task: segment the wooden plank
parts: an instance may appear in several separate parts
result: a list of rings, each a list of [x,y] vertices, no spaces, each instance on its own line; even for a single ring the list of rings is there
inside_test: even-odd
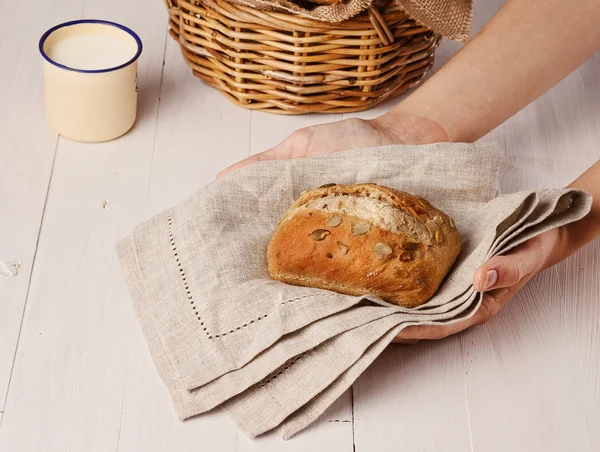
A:
[[[162,5],[137,2],[87,5],[85,17],[108,17],[129,24],[142,35],[146,46],[140,69],[141,115],[135,130],[118,141],[99,145],[83,145],[60,140],[22,333],[4,418],[0,418],[0,450],[145,450],[243,450],[350,450],[353,431],[350,393],[346,393],[316,425],[286,444],[271,435],[253,442],[242,437],[219,411],[180,424],[148,355],[114,257],[113,244],[146,217],[177,202],[212,179],[219,170],[249,154],[269,148],[300,127],[340,118],[332,116],[280,117],[240,110],[191,76],[174,42],[169,42],[160,107],[157,111],[166,19]],[[597,428],[600,423],[599,241],[564,263],[540,275],[491,323],[442,342],[390,348],[359,381],[354,389],[356,450],[530,450],[600,450]],[[31,14],[16,2],[1,3],[0,32],[5,42],[20,36],[32,41],[18,46],[0,46],[0,57],[16,64],[0,66],[0,237],[19,237],[1,241],[0,258],[24,261],[19,277],[0,280],[0,396],[7,387],[52,164],[55,135],[43,127],[41,112],[41,79],[37,54],[20,50],[34,48],[40,32],[79,10],[74,1]],[[506,147],[509,160],[501,181],[505,190],[565,185],[597,157],[600,146],[598,74],[600,56],[596,55],[557,88],[485,138],[498,140]],[[449,44],[438,51],[438,64],[454,52]],[[357,116],[372,117],[391,107],[391,103]],[[23,128],[35,117],[34,133]]]
[[[465,389],[464,372],[460,339],[455,337],[443,341],[423,342],[413,345],[391,345],[357,381],[353,386],[354,395],[355,442],[357,451],[377,450],[382,452],[404,450],[464,452],[471,449],[469,423],[469,415]]]
[[[178,44],[169,38],[167,48],[161,96],[160,113],[156,136],[151,178],[148,188],[148,217],[184,199],[203,186],[213,181],[221,170],[247,156],[249,151],[250,121],[250,111],[239,108],[230,102],[217,91],[193,76],[190,69],[182,58]]]
[[[44,31],[74,12],[79,15],[84,0],[67,0],[58,5],[43,2],[36,6],[33,15],[31,3],[0,1],[0,62],[0,135],[0,257],[9,267],[12,262],[22,262],[18,276],[8,277],[0,275],[0,424],[2,419],[6,394],[9,383],[38,238],[57,140],[57,135],[44,123],[42,70],[41,57],[36,50],[37,42]]]
[[[600,449],[600,437],[597,427],[600,423],[599,370],[600,331],[598,327],[600,282],[599,268],[600,242],[596,241],[557,266],[538,275],[486,326],[462,334],[463,348],[466,352],[467,388],[471,417],[474,449],[494,451],[523,449],[552,451],[573,450],[592,451]],[[596,55],[548,93],[484,138],[501,142],[507,151],[507,164],[502,174],[501,185],[504,192],[565,186],[599,158],[600,138],[600,113],[596,74],[600,67],[600,57]]]
[[[600,424],[600,331],[598,327],[600,282],[599,267],[600,242],[596,241],[581,252],[537,277],[489,324],[435,344],[418,344],[415,349],[391,347],[354,385],[356,450],[394,450],[400,445],[407,450],[487,450],[491,451],[520,450],[598,450],[600,445],[596,426]],[[502,174],[501,185],[504,192],[565,186],[600,157],[600,95],[597,90],[600,56],[596,55],[551,91],[484,138],[500,142],[507,151],[507,164]],[[444,44],[438,53],[437,64],[448,59],[456,48],[454,44]],[[364,118],[378,116],[378,110],[359,114]]]
[[[582,372],[573,366],[573,355],[577,348],[597,338],[597,332],[587,330],[591,335],[579,341],[561,335],[559,324],[563,312],[559,304],[564,301],[561,291],[556,290],[556,275],[550,270],[540,275],[527,285],[494,320],[484,327],[471,330],[462,335],[463,347],[469,354],[466,361],[468,398],[471,417],[474,450],[502,451],[506,450],[559,451],[567,450],[596,451],[600,445],[597,427],[600,422],[600,407],[590,399],[591,391],[581,384]],[[564,269],[571,267],[567,261],[558,267]],[[575,277],[576,269],[572,268],[569,277]],[[584,323],[571,329],[576,330],[585,327]]]
[[[455,347],[456,338],[425,345],[416,363],[406,357],[411,351],[389,349],[355,385],[355,439],[357,450],[393,450],[391,445],[402,444],[408,450],[467,450],[466,438],[470,436],[471,450],[529,450],[533,451],[598,450],[600,441],[596,426],[600,424],[599,307],[600,279],[598,261],[600,242],[597,241],[570,259],[538,276],[488,325],[468,331],[459,336],[460,348]],[[597,132],[600,120],[593,92],[582,73],[591,74],[593,65],[598,70],[598,59],[594,57],[552,91],[484,139],[502,142],[507,151],[507,164],[500,183],[505,192],[565,186],[597,159],[600,142]],[[432,347],[440,352],[423,365]],[[463,399],[464,411],[456,403],[456,397]],[[410,387],[412,380],[421,383],[418,387]],[[407,362],[410,370],[402,369]],[[592,101],[582,100],[591,95]]]
[[[351,425],[339,421],[340,413],[333,410],[334,419],[296,442],[286,444],[271,436],[258,443],[239,438],[234,426],[219,411],[182,424],[177,420],[147,353],[117,268],[112,247],[117,240],[144,218],[182,199],[212,179],[220,169],[248,155],[249,112],[238,108],[191,76],[174,43],[169,42],[161,95],[160,112],[156,108],[164,31],[159,13],[153,10],[131,26],[141,34],[146,46],[145,59],[140,71],[141,92],[147,94],[140,121],[131,133],[117,141],[100,145],[83,145],[61,140],[48,205],[48,213],[40,242],[39,269],[34,275],[30,300],[22,335],[22,344],[16,365],[5,427],[0,434],[0,448],[31,450],[82,450],[93,447],[103,450],[196,450],[200,444],[211,450],[253,449],[274,450],[304,450],[303,446],[335,445],[346,450],[351,442]],[[132,14],[109,4],[85,14],[123,17]],[[346,438],[346,445],[338,443],[342,436]],[[154,119],[158,113],[160,120],[156,126]]]
[[[140,34],[146,46],[140,64],[140,106],[137,124],[131,132],[116,141],[94,145],[80,144],[61,139],[59,143],[19,345],[0,434],[0,450],[17,451],[117,450],[119,440],[126,388],[137,383],[130,379],[141,360],[147,359],[118,270],[114,250],[114,243],[143,218],[154,136],[166,30],[166,16],[163,5],[136,0],[128,2],[88,2],[82,14],[82,4],[72,2],[50,5],[35,14],[44,18],[44,28],[32,20],[31,12],[15,23],[27,27],[10,37],[18,42],[20,38],[38,37],[46,26],[75,17],[108,18],[129,25]],[[36,70],[33,66],[17,76],[24,78],[29,89],[36,93],[41,82],[41,64],[38,60]],[[29,99],[20,99],[21,105],[31,105],[36,112],[42,108],[39,94]],[[37,121],[27,136],[34,137],[48,133]],[[35,44],[28,42],[17,47],[27,49],[24,56],[34,52]],[[31,195],[22,189],[17,202],[26,204]],[[25,167],[35,160],[34,155],[19,159]],[[28,138],[30,147],[40,138]],[[43,149],[35,149],[31,152],[41,153]]]

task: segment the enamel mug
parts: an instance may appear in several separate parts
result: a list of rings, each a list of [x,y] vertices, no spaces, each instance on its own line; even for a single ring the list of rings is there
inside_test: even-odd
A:
[[[128,28],[112,22],[97,20],[77,20],[58,25],[45,32],[39,43],[39,50],[44,59],[44,93],[46,117],[50,126],[62,136],[76,141],[87,142],[99,142],[111,140],[125,134],[135,123],[137,104],[137,62],[142,50],[142,43],[138,35]]]

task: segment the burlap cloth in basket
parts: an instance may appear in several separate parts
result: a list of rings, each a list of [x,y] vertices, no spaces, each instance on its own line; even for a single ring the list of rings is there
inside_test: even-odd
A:
[[[418,23],[432,30],[439,35],[454,40],[464,41],[469,36],[472,20],[472,0],[393,0],[391,7],[403,10]],[[330,23],[338,23],[355,16],[370,7],[376,0],[342,0],[338,3],[318,6],[312,9],[308,9],[291,0],[227,0],[227,2],[248,6],[264,11],[278,12],[296,15],[307,18]]]
[[[349,151],[317,158],[259,162],[209,184],[178,205],[151,218],[117,245],[119,259],[155,365],[172,397],[177,414],[182,420],[221,405],[245,434],[255,436],[275,428],[286,439],[310,424],[346,390],[403,327],[414,324],[452,322],[468,317],[478,309],[482,297],[472,287],[473,272],[486,259],[505,252],[536,234],[582,218],[590,210],[591,196],[580,190],[549,190],[498,195],[498,176],[504,152],[494,144],[438,144],[423,146],[395,146]],[[270,280],[267,272],[266,247],[281,215],[303,190],[333,182],[346,184],[374,182],[420,195],[452,216],[463,237],[463,251],[437,294],[426,304],[413,310],[388,304],[374,297],[352,297],[318,289],[297,287]]]

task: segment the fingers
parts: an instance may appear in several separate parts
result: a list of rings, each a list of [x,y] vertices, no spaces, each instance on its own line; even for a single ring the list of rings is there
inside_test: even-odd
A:
[[[436,340],[445,338],[451,335],[456,334],[474,325],[481,325],[493,318],[504,305],[526,282],[522,282],[513,287],[495,290],[484,294],[482,302],[478,310],[472,317],[450,324],[409,326],[402,330],[395,338],[393,342],[402,343],[413,343],[419,340]]]
[[[497,287],[484,293],[482,302],[476,313],[470,318],[450,324],[409,326],[402,330],[393,341],[402,343],[425,339],[432,340],[441,339],[460,332],[474,325],[482,325],[494,317],[498,312],[529,280],[537,270],[535,266],[539,265],[539,261],[535,259],[535,253],[530,248],[524,247],[510,255],[496,257],[487,262],[478,269],[475,278],[476,282],[484,284],[486,271],[494,270],[498,271],[498,277],[492,287]],[[502,288],[504,284],[508,285]]]
[[[230,172],[245,166],[255,163],[259,161],[266,160],[275,159],[276,155],[273,151],[273,149],[257,154],[253,155],[230,166],[218,174],[217,177],[218,178],[222,177]]]
[[[560,260],[556,260],[557,249],[560,250],[561,233],[559,229],[552,229],[526,241],[506,255],[494,257],[481,265],[474,275],[473,283],[476,290],[480,292],[513,286],[524,279],[528,280],[532,275]]]
[[[260,159],[257,154],[252,156],[233,164],[222,171],[217,175],[217,179],[222,177],[227,174],[237,169],[251,164],[256,162],[260,160]]]
[[[471,319],[472,321],[472,325],[483,325],[492,319],[518,289],[514,290],[513,288],[501,288],[485,293],[480,307]]]
[[[303,156],[301,151],[298,156],[298,152],[294,153],[294,149],[298,148],[297,142],[302,140],[306,141],[306,129],[300,129],[295,132],[289,137],[269,150],[253,155],[245,159],[230,166],[218,174],[217,179],[235,170],[254,163],[265,160],[282,159],[301,157]]]
[[[392,343],[395,343],[407,345],[413,345],[421,341],[417,339],[403,339],[398,337],[400,336],[396,336],[392,341]]]

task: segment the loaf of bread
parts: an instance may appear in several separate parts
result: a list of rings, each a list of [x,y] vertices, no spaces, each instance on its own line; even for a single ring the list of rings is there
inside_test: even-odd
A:
[[[404,192],[374,184],[341,185],[330,184],[303,192],[300,198],[289,208],[280,222],[269,244],[267,252],[268,269],[272,278],[289,284],[326,289],[350,295],[373,294],[389,302],[408,307],[415,307],[424,303],[433,296],[459,254],[461,246],[460,236],[452,218],[430,205],[426,200]]]

